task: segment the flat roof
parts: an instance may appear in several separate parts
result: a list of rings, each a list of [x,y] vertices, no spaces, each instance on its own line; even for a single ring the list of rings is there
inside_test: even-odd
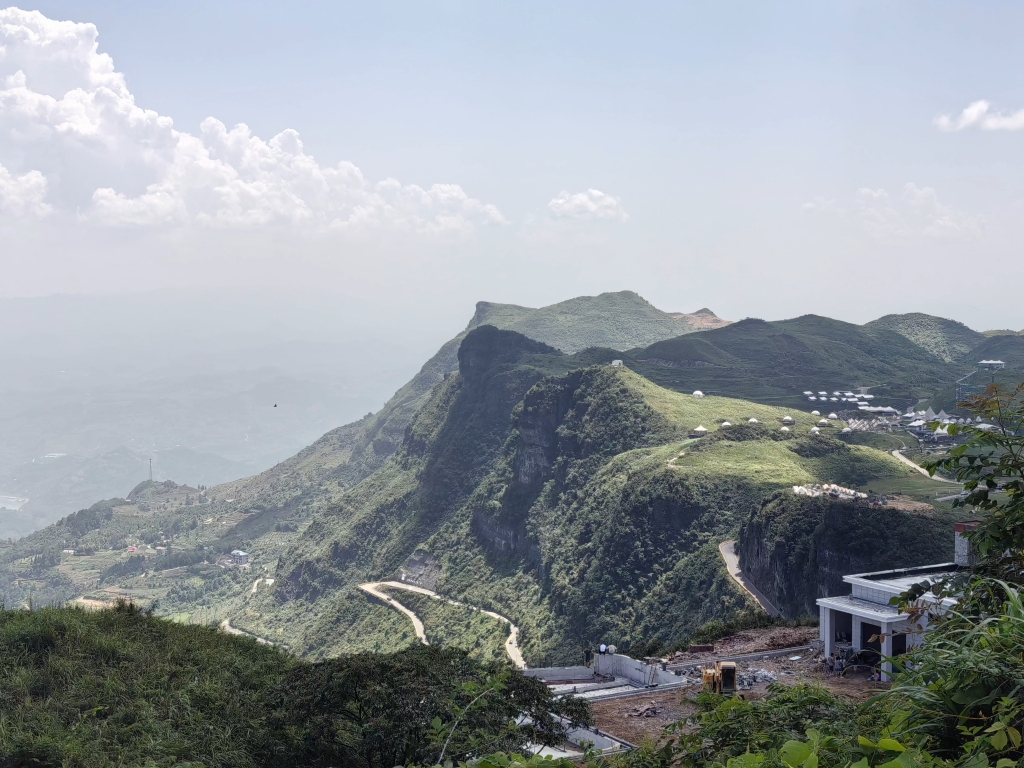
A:
[[[852,584],[854,579],[861,581],[873,582],[879,586],[904,591],[913,585],[925,581],[931,583],[953,575],[961,569],[953,562],[949,562],[908,568],[848,575],[844,576],[844,580]]]
[[[864,618],[876,619],[886,623],[909,618],[908,614],[902,613],[895,607],[872,602],[851,596],[836,596],[838,597],[818,598],[817,605],[857,615]]]

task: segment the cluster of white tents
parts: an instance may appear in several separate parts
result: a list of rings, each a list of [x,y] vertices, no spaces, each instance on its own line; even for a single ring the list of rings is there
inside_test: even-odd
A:
[[[874,399],[874,395],[860,395],[850,392],[845,392],[835,391],[831,393],[824,391],[814,392],[809,390],[802,393],[807,397],[809,401],[839,402],[847,402],[865,406],[870,405],[870,400]]]
[[[830,413],[828,418],[820,418],[816,425],[810,429],[811,434],[819,434],[821,431],[821,427],[827,427],[831,426],[830,419],[837,419],[836,413]],[[795,419],[791,416],[787,415],[781,418],[782,424],[781,431],[786,432],[790,432],[793,425],[795,425]],[[708,434],[708,429],[702,425],[700,425],[690,432],[690,438],[702,437]],[[757,418],[752,417],[747,420],[749,424],[756,424],[760,422]],[[723,427],[731,427],[732,423],[728,421],[723,421],[720,426]],[[815,411],[813,415],[821,416],[819,412]],[[843,432],[849,432],[850,430],[844,428]]]

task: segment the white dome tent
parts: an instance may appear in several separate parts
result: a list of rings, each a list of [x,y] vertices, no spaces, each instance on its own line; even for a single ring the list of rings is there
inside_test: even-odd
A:
[[[780,428],[782,432],[790,432],[790,428],[788,426],[784,426]]]
[[[787,415],[782,418],[782,423],[785,424],[793,424],[794,420],[792,416]]]
[[[748,419],[748,423],[752,424],[756,424],[759,423],[757,418],[753,418]]]
[[[819,420],[817,424],[818,424],[819,427],[825,427],[829,426],[829,422],[828,420],[823,418]]]
[[[730,427],[733,425],[728,421],[724,421],[723,423],[722,421],[721,427]]]
[[[833,420],[837,419],[838,417],[836,413],[833,412],[828,414],[828,419]]]
[[[810,413],[815,416],[821,416],[820,411],[816,410],[815,410]]]
[[[817,427],[812,427],[810,431],[812,435],[813,434],[820,434],[820,429]]]
[[[692,395],[693,397],[697,398],[701,398],[705,397],[704,393],[700,390],[695,390]]]

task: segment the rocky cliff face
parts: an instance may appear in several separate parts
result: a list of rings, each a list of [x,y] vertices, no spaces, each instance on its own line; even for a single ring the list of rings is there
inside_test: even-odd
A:
[[[951,561],[953,545],[952,519],[932,511],[908,511],[890,507],[873,508],[864,503],[850,503],[798,496],[787,491],[775,494],[751,514],[741,528],[738,546],[741,568],[760,590],[787,616],[817,615],[816,598],[825,596],[848,594],[850,588],[842,581],[843,575]]]

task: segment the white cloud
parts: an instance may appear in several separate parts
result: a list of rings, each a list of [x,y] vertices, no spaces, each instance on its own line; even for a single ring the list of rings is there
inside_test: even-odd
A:
[[[629,216],[622,207],[618,199],[595,189],[588,189],[587,191],[574,194],[563,191],[548,203],[548,207],[552,214],[559,218],[586,219],[601,219],[627,221]]]
[[[47,179],[37,170],[30,171],[20,176],[14,176],[0,164],[0,213],[9,214],[20,217],[29,216],[40,218],[51,212],[51,206],[45,202],[47,187]]]
[[[244,123],[230,129],[212,117],[203,121],[198,135],[176,130],[170,117],[139,107],[109,55],[99,53],[95,25],[50,20],[40,13],[10,8],[0,12],[0,162],[7,156],[34,163],[38,159],[54,164],[55,173],[47,173],[61,206],[84,221],[117,226],[160,226],[189,224],[210,227],[253,227],[275,224],[317,231],[363,232],[382,229],[425,234],[470,233],[479,225],[508,223],[496,207],[471,197],[457,184],[435,184],[427,189],[390,179],[371,185],[351,162],[325,167],[305,152],[297,132],[288,129],[267,141],[253,135]],[[0,177],[0,199],[27,200],[28,189],[38,196],[10,208],[40,215],[48,184],[41,171],[31,171],[19,177]],[[74,178],[62,187],[54,179]],[[17,182],[18,196],[6,190]]]
[[[1012,131],[1024,129],[1024,108],[1009,114],[990,112],[990,102],[983,100],[979,100],[972,103],[961,112],[958,116],[940,115],[935,118],[934,123],[940,130],[950,132],[961,131],[968,128],[978,128],[982,130],[1005,130]]]
[[[985,222],[983,216],[953,209],[941,203],[935,190],[930,187],[919,187],[911,181],[905,185],[901,196],[893,198],[885,189],[860,188],[848,208],[841,207],[831,200],[803,204],[802,209],[809,212],[838,215],[841,219],[857,224],[873,237],[884,238],[919,236],[941,238],[977,239],[982,236]]]

